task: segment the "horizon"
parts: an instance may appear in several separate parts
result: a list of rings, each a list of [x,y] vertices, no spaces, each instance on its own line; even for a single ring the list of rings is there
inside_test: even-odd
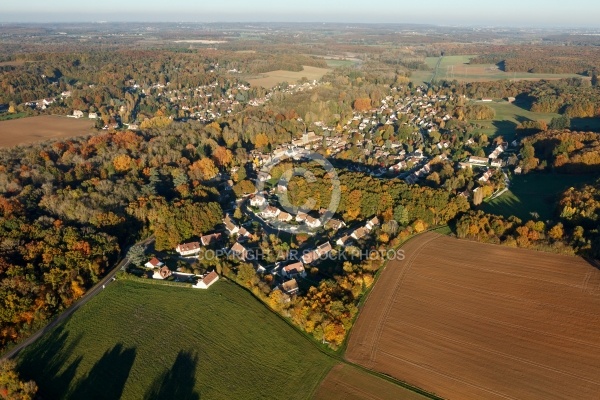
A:
[[[218,4],[191,5],[179,0],[173,0],[166,5],[155,1],[142,2],[137,0],[124,4],[115,0],[106,0],[102,6],[103,12],[75,11],[79,5],[73,0],[64,0],[59,7],[39,0],[32,0],[25,6],[13,3],[6,5],[0,19],[0,23],[90,23],[94,22],[125,23],[301,23],[412,24],[444,26],[559,28],[600,28],[596,15],[600,14],[600,5],[590,0],[582,0],[574,4],[548,4],[539,0],[530,1],[526,4],[517,0],[507,0],[500,4],[487,4],[471,0],[464,0],[459,3],[448,4],[442,0],[431,0],[424,6],[417,4],[398,4],[388,0],[381,0],[367,7],[355,0],[340,1],[324,4],[316,0],[306,0],[300,4],[274,5],[268,0],[259,0],[250,4],[239,0],[231,0]]]

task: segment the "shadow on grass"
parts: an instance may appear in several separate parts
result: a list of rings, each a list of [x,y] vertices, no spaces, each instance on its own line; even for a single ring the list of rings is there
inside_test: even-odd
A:
[[[34,379],[40,389],[40,394],[45,398],[64,398],[66,390],[70,387],[82,359],[81,355],[64,368],[71,354],[81,341],[82,335],[69,340],[69,333],[65,331],[63,327],[58,327],[38,343],[33,345],[28,349],[22,351],[18,358],[18,370],[25,379]]]
[[[200,400],[200,394],[194,391],[196,381],[195,376],[196,367],[198,362],[198,357],[195,353],[180,351],[172,367],[156,378],[144,397],[145,399],[154,400],[172,399],[183,400]]]
[[[101,359],[96,363],[85,377],[80,379],[67,397],[69,399],[116,399],[121,398],[123,390],[128,378],[136,356],[136,350],[132,348],[123,349],[122,344],[118,344],[110,350],[105,352]]]

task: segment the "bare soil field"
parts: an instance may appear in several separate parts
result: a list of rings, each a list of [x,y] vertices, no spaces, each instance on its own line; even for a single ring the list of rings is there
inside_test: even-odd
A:
[[[449,399],[600,399],[600,270],[579,258],[459,240],[429,232],[410,241],[403,248],[407,259],[389,263],[379,278],[351,332],[346,355],[347,359]]]
[[[23,118],[4,121],[0,121],[0,147],[10,147],[18,145],[27,144],[53,139],[59,139],[90,134],[93,130],[94,121],[86,118],[79,119],[56,116],[36,116],[38,117]]]
[[[393,400],[401,399],[406,400],[424,400],[428,398],[393,383],[370,374],[348,365],[342,364],[338,364],[332,369],[321,383],[314,395],[313,399],[318,400]]]
[[[331,70],[326,68],[321,68],[309,66],[303,66],[304,70],[299,72],[293,71],[277,70],[262,74],[256,77],[249,78],[248,81],[252,86],[261,86],[267,88],[269,88],[283,82],[287,82],[293,84],[297,82],[304,77],[310,80],[318,80]]]

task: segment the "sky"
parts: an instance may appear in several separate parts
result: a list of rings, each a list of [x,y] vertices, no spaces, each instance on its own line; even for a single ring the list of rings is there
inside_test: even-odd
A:
[[[387,0],[327,0],[278,1],[266,0],[201,0],[194,2],[187,0],[106,0],[88,3],[80,0],[28,0],[24,1],[6,1],[0,12],[0,22],[92,22],[96,21],[177,22],[288,22],[411,23],[442,25],[454,25],[540,27],[600,27],[600,2],[596,0],[557,1],[553,0],[416,0],[409,1]]]

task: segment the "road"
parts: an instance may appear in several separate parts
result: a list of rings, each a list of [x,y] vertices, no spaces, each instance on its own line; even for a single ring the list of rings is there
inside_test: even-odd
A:
[[[120,270],[124,268],[129,264],[129,259],[126,257],[114,267],[106,276],[90,289],[78,300],[63,312],[55,319],[22,342],[0,357],[1,360],[6,359],[13,358],[22,350],[33,343],[47,332],[70,317],[74,312],[93,298],[104,289],[105,285],[111,282],[111,281]],[[154,241],[154,236],[145,240],[136,243],[136,245],[141,244],[146,246]]]

